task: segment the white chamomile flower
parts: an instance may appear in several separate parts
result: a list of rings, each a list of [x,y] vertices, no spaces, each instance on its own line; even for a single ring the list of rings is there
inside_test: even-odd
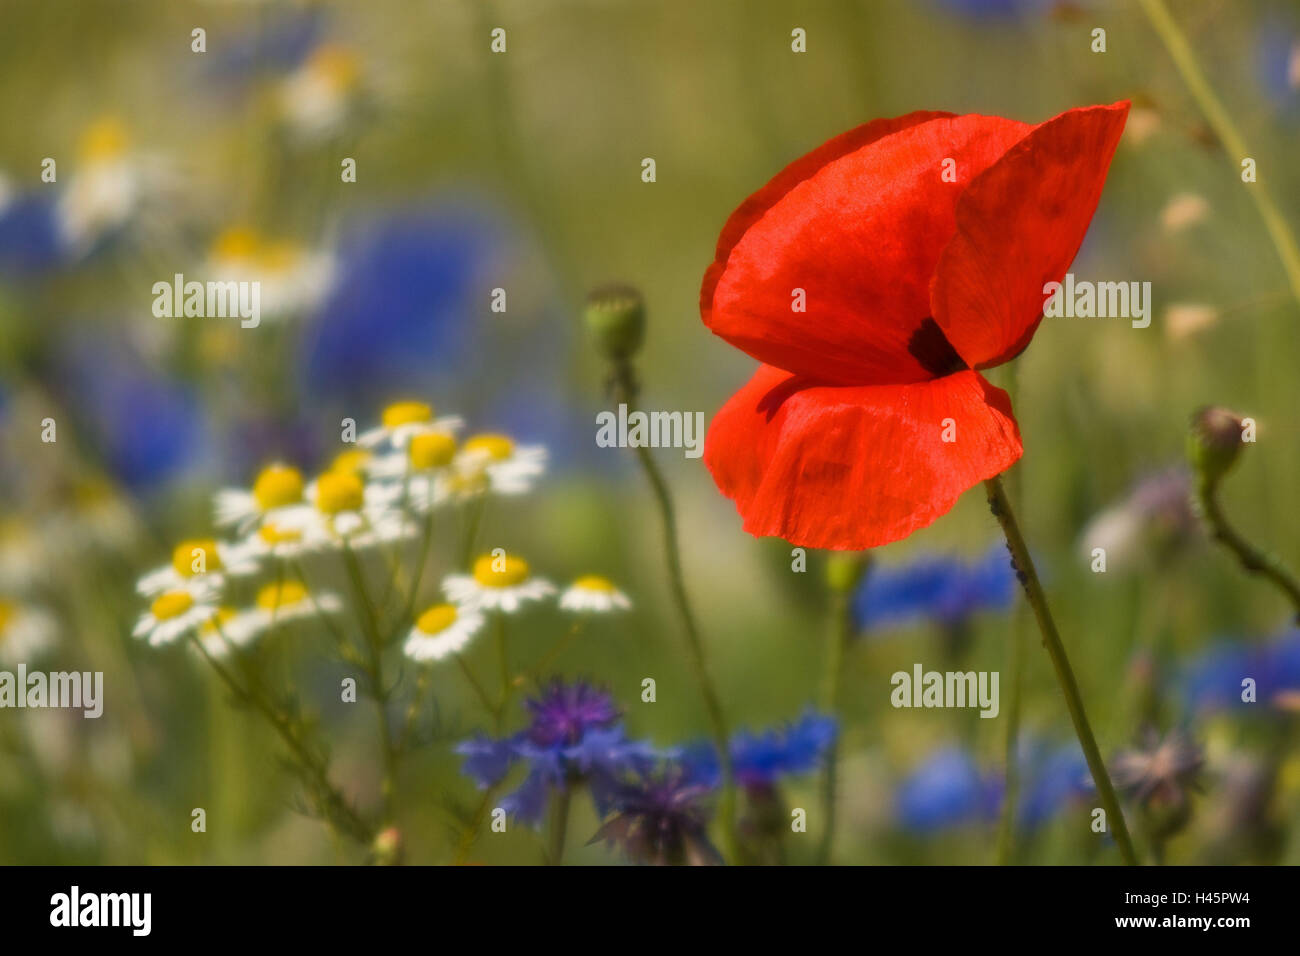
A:
[[[331,592],[312,593],[301,581],[285,580],[268,584],[259,591],[251,608],[240,611],[221,623],[222,632],[233,645],[243,646],[261,634],[280,624],[324,613],[333,614],[343,610],[343,603],[339,597]]]
[[[335,271],[332,255],[325,252],[304,248],[289,240],[271,240],[246,227],[233,227],[219,234],[214,242],[205,269],[210,280],[221,282],[256,282],[260,291],[260,316],[273,320],[305,312],[319,304],[330,290]]]
[[[322,44],[295,70],[282,81],[276,93],[276,103],[283,121],[300,138],[311,142],[339,133],[358,102],[361,91],[361,65],[357,56],[350,50],[338,44]]]
[[[314,520],[308,530],[306,547],[321,549],[348,546],[354,549],[378,546],[390,542],[404,540],[415,533],[415,528],[407,524],[393,507],[401,492],[399,487],[366,482],[358,473],[346,471],[327,471],[307,486],[306,496],[314,504]]]
[[[507,614],[517,612],[525,602],[542,600],[556,592],[554,586],[545,579],[531,577],[528,563],[522,558],[504,555],[485,555],[476,560],[471,575],[451,575],[444,579],[443,591],[453,602],[485,611],[497,610]]]
[[[447,603],[432,605],[418,617],[402,649],[406,656],[417,661],[437,661],[463,650],[484,625],[484,617],[478,610]]]
[[[165,592],[154,599],[148,611],[141,615],[133,631],[133,636],[147,639],[151,646],[162,646],[195,632],[216,614],[217,609],[210,601],[211,593],[195,593],[190,590],[176,590]]]
[[[55,640],[56,626],[53,616],[41,609],[0,598],[0,661],[7,663],[26,663],[50,647]]]
[[[102,118],[86,129],[80,145],[80,165],[58,202],[58,217],[63,237],[68,246],[79,253],[89,248],[103,235],[123,225],[136,211],[141,201],[143,186],[137,161],[128,150],[128,137],[122,123],[114,118]]]
[[[293,560],[311,549],[311,541],[305,528],[282,526],[270,521],[266,521],[232,546],[232,550],[245,562],[256,566],[267,560],[282,559]]]
[[[629,609],[632,605],[630,599],[606,578],[598,575],[585,575],[575,580],[560,596],[559,605],[562,609],[580,613],[592,612],[603,613]]]
[[[488,491],[502,495],[524,494],[531,490],[536,479],[545,471],[547,451],[543,445],[518,446],[506,435],[487,433],[473,436],[465,441],[455,460],[452,490],[458,497],[467,498]]]
[[[412,435],[404,451],[396,451],[376,458],[369,464],[368,472],[375,480],[394,482],[392,494],[394,504],[406,507],[418,513],[427,513],[452,498],[452,468],[456,452],[456,441],[453,435],[439,431],[427,431]]]
[[[193,539],[180,542],[173,551],[172,562],[145,574],[137,584],[137,591],[144,596],[152,596],[164,591],[185,590],[205,591],[211,588],[218,588],[223,584],[225,575],[244,576],[256,573],[259,569],[259,563],[240,547],[211,539]]]
[[[238,612],[234,607],[223,605],[214,609],[212,616],[200,625],[197,634],[197,640],[209,656],[218,659],[228,655],[234,647],[238,647],[239,643],[228,630],[227,625],[236,617]],[[246,638],[242,643],[248,643]]]
[[[433,407],[427,403],[419,401],[401,401],[386,406],[381,413],[381,424],[362,433],[357,438],[357,444],[365,448],[388,447],[394,450],[404,450],[413,436],[427,432],[452,433],[463,426],[463,421],[457,416],[434,417]]]
[[[282,528],[302,528],[313,519],[313,510],[304,500],[304,482],[300,470],[277,462],[263,469],[254,482],[251,490],[236,488],[220,489],[215,496],[215,521],[220,527],[234,526],[241,535],[260,522],[270,522]]]

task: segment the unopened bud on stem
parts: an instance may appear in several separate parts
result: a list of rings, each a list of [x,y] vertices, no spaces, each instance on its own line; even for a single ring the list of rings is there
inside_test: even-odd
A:
[[[589,294],[584,311],[584,318],[598,351],[605,357],[615,361],[624,361],[635,355],[643,342],[645,329],[645,312],[643,299],[639,291],[630,285],[614,283],[599,287]]]

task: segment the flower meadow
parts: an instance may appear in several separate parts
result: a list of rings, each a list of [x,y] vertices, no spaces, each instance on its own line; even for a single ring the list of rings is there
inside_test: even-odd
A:
[[[0,99],[10,123],[0,150],[0,856],[2,864],[617,865],[1267,865],[1300,863],[1300,545],[1297,540],[1300,272],[1300,18],[1288,3],[1174,4],[1167,0],[628,3],[144,2],[120,8],[58,0],[0,12]]]

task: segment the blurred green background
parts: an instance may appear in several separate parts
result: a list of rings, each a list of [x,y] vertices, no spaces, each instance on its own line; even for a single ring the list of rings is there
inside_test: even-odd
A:
[[[707,333],[698,318],[699,283],[726,215],[786,163],[854,124],[924,108],[1042,120],[1073,106],[1132,99],[1134,107],[1075,275],[1152,282],[1155,320],[1144,330],[1120,320],[1050,319],[1018,362],[990,374],[1013,394],[1027,454],[1016,468],[1023,521],[1105,754],[1131,744],[1144,717],[1181,721],[1172,675],[1216,639],[1261,643],[1287,626],[1287,602],[1196,533],[1160,549],[1143,540],[1131,565],[1092,574],[1081,534],[1145,475],[1179,464],[1190,412],[1212,402],[1256,418],[1260,435],[1224,488],[1225,507],[1240,528],[1292,567],[1300,567],[1295,491],[1300,452],[1297,303],[1251,198],[1136,3],[959,0],[623,2],[112,3],[7,3],[0,15],[0,323],[1,587],[50,609],[60,631],[43,667],[104,670],[107,708],[98,722],[65,711],[0,711],[0,861],[8,863],[299,863],[364,859],[294,808],[296,782],[277,767],[278,742],[184,651],[153,651],[130,639],[138,574],[165,561],[175,540],[210,530],[209,494],[280,456],[317,468],[332,455],[342,414],[366,427],[389,399],[414,392],[474,422],[547,443],[553,470],[531,496],[489,509],[483,540],[506,540],[557,582],[592,570],[616,580],[637,603],[633,614],[600,622],[556,664],[611,688],[633,733],[667,746],[704,735],[707,726],[669,598],[653,501],[630,457],[593,447],[605,373],[578,321],[584,292],[609,278],[637,284],[648,302],[649,336],[638,363],[646,407],[714,412],[749,375],[754,361]],[[677,497],[687,576],[731,723],[760,729],[794,717],[817,698],[830,619],[819,554],[794,575],[788,545],[750,538],[700,462],[663,450],[657,456]],[[919,834],[898,819],[895,789],[930,753],[959,745],[995,777],[1002,768],[1005,724],[965,711],[893,711],[889,674],[943,662],[943,629],[922,622],[867,634],[851,647],[845,679],[838,862],[991,863],[995,823],[985,819]],[[1259,174],[1290,224],[1300,215],[1300,17],[1293,3],[1187,1],[1169,4],[1258,162]],[[1293,718],[1191,720],[1208,759],[1192,821],[1168,845],[1170,862],[1300,862],[1300,775]],[[303,255],[328,250],[342,297],[309,280],[303,301],[254,332],[209,320],[152,316],[152,282],[202,270],[222,232],[238,224]],[[476,799],[448,744],[485,724],[453,668],[434,671],[439,723],[403,768],[400,824],[411,861],[444,862],[456,840],[446,811]],[[321,719],[340,786],[365,807],[376,801],[372,713],[337,703],[340,668],[305,639],[266,661]],[[972,489],[945,520],[873,555],[885,567],[933,553],[979,555],[998,539],[981,492]],[[1076,808],[1021,836],[1017,860],[1058,863],[1114,860]],[[1027,637],[1023,730],[1068,743],[1070,726],[1045,654]],[[1268,770],[1269,849],[1222,829],[1236,807],[1229,771],[1242,758]],[[976,614],[965,666],[1006,673],[1014,613]],[[477,843],[474,860],[536,863],[538,839],[522,829]],[[583,846],[599,821],[579,802],[570,862],[615,860],[602,846]],[[69,252],[49,223],[72,219],[87,207],[84,243]],[[785,785],[789,806],[814,806],[819,782],[810,774]],[[77,194],[105,153],[131,162]],[[811,860],[817,818],[789,858]],[[40,443],[40,420],[59,420],[58,444]],[[208,833],[190,832],[191,808],[208,810]],[[658,703],[640,704],[640,681],[656,678]],[[39,181],[44,157],[57,159],[57,183]],[[357,182],[340,181],[342,158],[356,159]],[[494,27],[506,29],[507,52],[489,51]],[[807,30],[807,53],[791,52],[793,28]],[[506,313],[489,309],[495,287],[508,290]],[[641,181],[642,158],[656,160],[657,182]],[[191,52],[193,28],[206,29],[206,53]],[[1107,52],[1090,51],[1095,27],[1106,29]],[[486,641],[470,657],[491,668]]]

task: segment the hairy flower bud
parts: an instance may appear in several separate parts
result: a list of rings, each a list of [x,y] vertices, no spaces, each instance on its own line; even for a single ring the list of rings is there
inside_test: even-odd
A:
[[[1234,466],[1241,449],[1243,426],[1242,418],[1227,409],[1215,406],[1207,406],[1197,411],[1193,417],[1187,445],[1189,459],[1203,482],[1213,485]]]
[[[608,284],[592,291],[588,296],[584,314],[586,324],[599,352],[611,360],[625,360],[636,354],[644,340],[645,316],[644,303],[640,292],[632,286],[624,284]]]

